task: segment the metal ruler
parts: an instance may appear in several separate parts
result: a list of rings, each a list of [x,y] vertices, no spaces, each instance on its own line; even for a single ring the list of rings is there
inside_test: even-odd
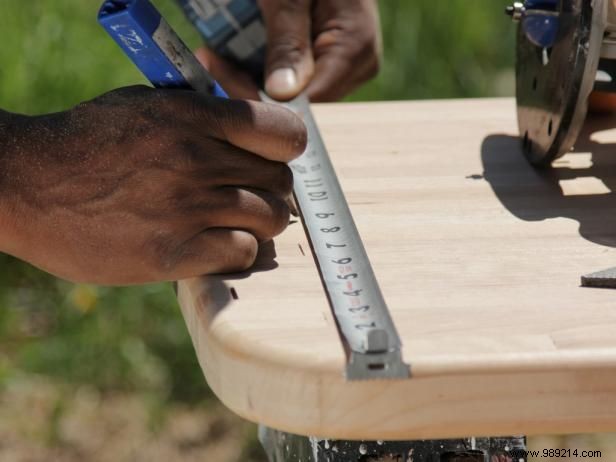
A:
[[[326,149],[309,107],[309,100],[304,95],[288,103],[279,103],[261,95],[266,101],[285,105],[303,118],[308,130],[308,143],[306,151],[290,165],[294,173],[294,193],[322,282],[346,348],[347,357],[346,376],[349,380],[389,378],[409,378],[411,369],[402,360],[400,339],[396,330]],[[223,95],[224,93],[202,67],[194,64],[195,60],[181,41],[148,0],[107,0],[101,10],[99,21],[150,80],[157,86],[182,86],[196,89],[205,88],[208,93]],[[255,2],[248,0],[234,0],[223,2],[214,2],[210,0],[190,0],[181,2],[193,22],[197,24],[208,42],[216,43],[217,52],[231,57],[240,63],[248,61],[254,73],[255,53],[262,54],[264,41],[259,39],[258,31],[264,32]],[[245,37],[238,41],[236,33],[244,31],[244,26],[250,30],[250,41]],[[231,14],[236,19],[227,27],[223,27]],[[213,30],[225,31],[223,39],[216,35]],[[241,44],[248,44],[248,49],[242,48]]]
[[[283,104],[303,118],[308,132],[308,143],[306,151],[290,164],[294,174],[294,193],[322,282],[340,331],[348,347],[348,360],[346,368],[346,377],[351,380],[383,378],[409,378],[411,369],[402,360],[400,339],[393,322],[328,153],[310,109],[307,97],[302,95],[293,101]],[[265,101],[275,102],[265,95],[261,96]]]

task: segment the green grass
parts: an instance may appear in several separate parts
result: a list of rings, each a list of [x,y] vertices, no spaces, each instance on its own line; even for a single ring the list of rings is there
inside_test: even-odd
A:
[[[498,0],[478,0],[471,2],[463,0],[432,1],[428,0],[380,0],[380,7],[384,46],[384,60],[380,75],[351,98],[365,100],[476,97],[513,94],[514,26],[504,14],[504,8],[509,2]]]
[[[33,1],[0,0],[0,29],[2,33],[2,41],[0,45],[0,107],[12,111],[31,114],[58,111],[117,87],[146,82],[139,72],[127,59],[116,45],[96,22],[97,9],[103,1],[95,0],[59,0],[39,2]],[[154,1],[191,46],[198,43],[198,37],[172,1]]]
[[[0,256],[3,271],[0,277],[0,385],[24,374],[38,374],[72,387],[86,384],[103,392],[120,390],[140,394],[155,403],[153,415],[165,415],[160,409],[173,402],[205,403],[212,397],[205,384],[171,288],[166,284],[120,289],[73,285],[53,278],[10,257]],[[503,14],[504,1],[435,0],[380,0],[385,56],[380,76],[348,99],[357,100],[461,97],[512,94],[513,27]],[[60,0],[34,1],[0,0],[0,108],[21,113],[36,114],[63,110],[116,87],[145,82],[140,74],[96,23],[95,19],[100,0]],[[200,41],[171,0],[156,0],[156,4],[192,47]]]
[[[451,0],[440,2],[425,0],[382,0],[380,4],[384,39],[385,57],[380,76],[351,98],[365,100],[483,96],[512,93],[513,26],[503,13],[505,1],[483,0],[470,3],[466,0]],[[12,111],[32,114],[61,110],[116,87],[145,82],[142,76],[96,23],[95,19],[100,0],[59,0],[40,2],[30,1],[0,0],[0,29],[2,36],[0,47],[0,107]],[[171,0],[155,0],[157,6],[191,46],[199,44],[198,36]]]

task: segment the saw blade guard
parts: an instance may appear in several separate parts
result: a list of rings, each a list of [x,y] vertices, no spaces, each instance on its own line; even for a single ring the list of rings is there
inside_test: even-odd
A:
[[[607,26],[608,0],[528,0],[523,3],[516,3],[507,10],[519,22],[517,40],[516,67],[516,94],[518,121],[524,153],[531,163],[538,166],[549,166],[554,159],[563,155],[573,147],[586,117],[589,95],[594,88],[603,41]],[[609,0],[610,7],[613,7],[613,0]]]

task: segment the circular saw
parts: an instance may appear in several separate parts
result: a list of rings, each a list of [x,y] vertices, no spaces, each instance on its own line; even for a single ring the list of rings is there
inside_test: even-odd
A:
[[[589,94],[594,90],[605,92],[616,92],[616,0],[528,0],[517,2],[507,8],[507,13],[518,23],[516,67],[516,93],[518,121],[524,153],[532,164],[539,166],[549,166],[553,160],[569,151],[574,145],[586,118]]]

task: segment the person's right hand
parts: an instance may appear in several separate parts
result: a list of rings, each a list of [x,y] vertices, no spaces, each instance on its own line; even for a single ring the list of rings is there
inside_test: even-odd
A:
[[[376,0],[258,0],[267,34],[267,46],[264,81],[266,91],[270,97],[279,100],[288,100],[294,98],[304,89],[312,102],[333,101],[340,99],[377,74],[381,58],[381,37],[377,4]],[[225,82],[225,89],[236,97],[258,99],[258,87],[249,76],[234,65],[203,47],[196,51],[196,56],[218,81]]]
[[[0,120],[0,250],[27,261],[55,275],[74,281],[120,285],[179,279],[205,274],[243,270],[252,266],[259,242],[269,240],[288,226],[289,210],[285,200],[292,191],[292,174],[286,164],[305,149],[306,133],[302,121],[287,109],[262,103],[220,99],[182,90],[156,90],[145,87],[132,87],[114,91],[62,113],[35,117],[13,116]]]

